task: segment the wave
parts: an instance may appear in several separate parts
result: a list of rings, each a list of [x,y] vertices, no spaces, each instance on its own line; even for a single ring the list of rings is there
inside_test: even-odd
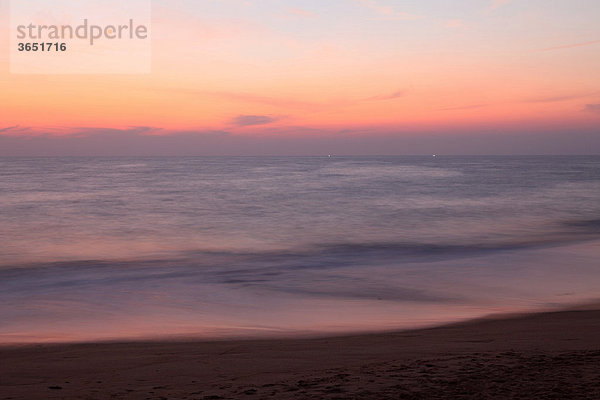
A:
[[[565,232],[588,232],[580,235],[556,235],[543,238],[524,238],[492,243],[429,243],[383,242],[361,243],[352,242],[322,243],[300,248],[271,251],[189,251],[161,258],[116,260],[87,260],[37,263],[0,270],[0,279],[3,289],[0,293],[0,314],[17,318],[20,312],[33,313],[33,318],[46,318],[45,314],[73,308],[84,315],[92,308],[101,313],[118,312],[125,304],[129,313],[151,304],[153,310],[174,309],[183,312],[221,307],[225,309],[247,307],[252,312],[255,302],[284,301],[337,301],[370,302],[383,300],[387,302],[454,305],[469,304],[474,294],[459,284],[453,289],[434,283],[438,278],[441,282],[467,279],[474,274],[471,284],[485,296],[487,289],[477,289],[478,278],[495,286],[497,277],[513,282],[516,262],[506,260],[537,260],[544,265],[553,252],[545,253],[543,249],[597,237],[598,220],[564,221]],[[534,253],[524,254],[531,249]]]
[[[116,266],[126,269],[137,266],[152,268],[159,267],[169,269],[168,267],[198,267],[220,271],[231,271],[260,268],[275,269],[323,269],[375,263],[412,262],[425,262],[483,255],[506,251],[524,250],[544,247],[565,245],[600,238],[600,219],[564,221],[556,225],[563,228],[545,234],[536,236],[514,237],[503,241],[490,239],[477,242],[466,242],[444,243],[376,241],[372,242],[334,241],[287,249],[246,251],[232,250],[204,250],[184,251],[162,258],[153,259],[99,260],[80,260],[72,261],[40,262],[23,265],[6,265],[0,269],[2,274],[22,269],[101,268]]]
[[[583,219],[579,220],[573,220],[564,222],[564,226],[570,227],[579,228],[582,233],[596,233],[600,234],[600,219]]]

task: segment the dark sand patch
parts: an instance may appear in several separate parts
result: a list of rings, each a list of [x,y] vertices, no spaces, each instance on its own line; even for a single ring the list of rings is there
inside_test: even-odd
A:
[[[435,328],[402,332],[313,339],[287,339],[199,342],[147,342],[41,345],[0,348],[0,399],[306,399],[600,399],[600,310],[588,309],[474,321]]]

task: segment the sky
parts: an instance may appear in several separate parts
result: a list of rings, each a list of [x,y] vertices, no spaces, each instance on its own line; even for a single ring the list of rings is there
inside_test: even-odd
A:
[[[152,0],[152,72],[136,74],[18,74],[10,72],[9,41],[9,0],[0,0],[0,156],[59,155],[312,155],[341,154],[600,154],[600,2],[595,0]]]

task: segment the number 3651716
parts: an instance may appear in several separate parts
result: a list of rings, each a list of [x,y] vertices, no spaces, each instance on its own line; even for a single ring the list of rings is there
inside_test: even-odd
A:
[[[28,52],[33,51],[33,52],[44,51],[54,51],[58,52],[59,51],[63,52],[67,50],[66,43],[54,43],[50,42],[34,43],[26,43],[20,42],[22,43],[18,43],[18,51],[22,52],[24,51]]]

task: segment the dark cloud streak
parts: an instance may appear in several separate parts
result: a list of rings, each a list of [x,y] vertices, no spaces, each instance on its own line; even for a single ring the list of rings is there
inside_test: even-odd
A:
[[[595,41],[591,41],[576,43],[564,45],[545,48],[540,50],[543,51],[547,51],[556,50],[567,49],[586,46],[597,44],[600,44],[600,40],[593,40]]]
[[[584,111],[600,114],[600,103],[598,104],[589,104],[585,105]]]
[[[14,133],[25,132],[29,130],[31,128],[27,127],[20,127],[20,125],[16,125],[14,126],[0,128],[0,134],[5,133]]]
[[[368,99],[369,100],[390,100],[406,96],[407,91],[403,89],[399,89],[392,93],[388,94],[375,96]]]
[[[546,96],[531,98],[525,101],[525,103],[544,103],[559,102],[578,99],[584,98],[597,95],[599,92],[593,92],[589,93],[585,93],[566,95],[560,95]]]
[[[231,123],[236,126],[241,127],[272,124],[280,119],[278,118],[262,115],[240,115],[232,119]]]

